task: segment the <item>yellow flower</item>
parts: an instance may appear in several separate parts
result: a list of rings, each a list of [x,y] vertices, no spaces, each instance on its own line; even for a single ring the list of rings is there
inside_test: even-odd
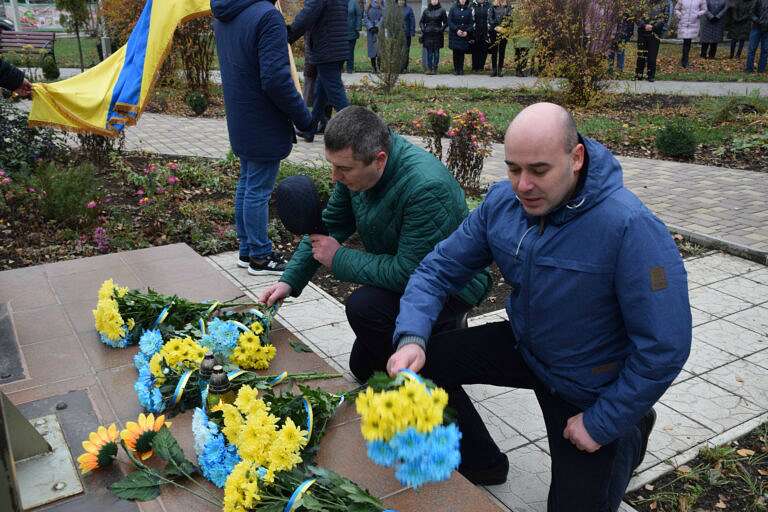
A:
[[[247,460],[243,460],[235,466],[226,481],[224,489],[224,512],[249,512],[261,498],[259,494],[258,481],[258,466],[252,462]]]
[[[255,322],[250,325],[250,329],[254,334],[259,335],[263,333],[264,332],[264,328],[262,324],[259,321]]]
[[[118,433],[116,425],[113,423],[107,429],[103,426],[99,426],[97,431],[89,433],[89,439],[81,443],[86,452],[79,456],[77,460],[82,474],[109,466],[113,461],[117,454],[117,447]]]
[[[113,341],[123,338],[125,335],[124,322],[119,312],[118,306],[116,301],[112,299],[99,300],[96,309],[92,311],[95,321],[95,326],[96,330]]]
[[[243,417],[236,407],[234,405],[221,402],[212,410],[220,410],[223,412],[224,422],[224,427],[222,428],[222,432],[230,443],[235,444],[239,437],[240,431],[244,423]]]
[[[111,299],[113,295],[113,291],[115,287],[112,279],[108,279],[103,282],[98,292],[98,300],[101,301]]]
[[[159,353],[165,360],[167,365],[176,370],[180,370],[184,368],[197,368],[205,355],[206,351],[203,347],[198,344],[190,337],[184,338],[173,338],[166,344],[161,349]]]
[[[134,422],[127,422],[126,427],[120,434],[121,439],[124,441],[129,450],[133,451],[140,459],[145,460],[152,456],[153,452],[152,447],[152,442],[157,432],[164,426],[170,427],[172,422],[165,422],[165,416],[161,415],[155,418],[153,414],[145,415],[143,413],[138,416],[138,423]]]
[[[127,327],[129,331],[133,330],[133,329],[135,326],[135,321],[133,318],[129,318],[127,322]]]
[[[160,352],[154,354],[150,360],[149,367],[152,374],[155,378],[155,382],[158,387],[162,385],[165,381],[165,375],[163,372],[163,367],[162,365],[163,357]]]

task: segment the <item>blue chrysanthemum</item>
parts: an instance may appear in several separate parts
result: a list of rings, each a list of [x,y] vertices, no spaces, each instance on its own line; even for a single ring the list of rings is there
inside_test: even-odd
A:
[[[240,334],[239,328],[232,321],[224,321],[219,318],[214,318],[208,325],[208,332],[200,339],[200,345],[211,350],[215,353],[228,356],[237,345]]]
[[[234,467],[241,459],[237,452],[236,446],[227,444],[225,441],[224,434],[220,434],[211,435],[207,443],[204,445],[202,453],[198,459],[203,475],[215,485],[222,489],[228,477]]]
[[[163,339],[160,331],[155,329],[156,330],[150,330],[144,331],[139,341],[139,345],[141,352],[150,358],[156,353],[159,352],[163,345]]]
[[[140,405],[148,412],[157,414],[163,412],[165,405],[162,395],[159,390],[154,384],[154,378],[149,370],[148,366],[140,369],[138,378],[134,386]]]
[[[459,450],[459,442],[462,436],[456,424],[452,423],[448,425],[441,425],[436,427],[428,434],[427,439],[429,443],[429,451],[438,451],[448,449]]]
[[[133,359],[135,368],[139,370],[144,367],[149,367],[149,360],[143,352],[140,351],[135,354]]]
[[[114,348],[123,348],[127,347],[130,343],[130,335],[126,335],[126,337],[116,340],[112,340],[103,334],[100,333],[99,335],[102,342],[107,345]]]
[[[430,481],[428,468],[424,468],[420,460],[413,460],[399,465],[395,472],[395,477],[403,484],[414,488],[418,488],[424,484]]]
[[[398,458],[408,461],[418,459],[424,452],[427,448],[426,442],[427,440],[425,435],[420,433],[415,429],[411,427],[403,431],[397,433],[390,441],[390,445],[395,451]]]
[[[397,453],[395,449],[392,448],[388,442],[378,440],[369,442],[367,452],[369,458],[376,464],[387,467],[391,467],[397,461]]]
[[[212,430],[209,425],[209,420],[207,414],[202,409],[198,407],[193,412],[192,428],[194,440],[194,447],[196,455],[199,458],[203,452],[204,447],[210,438]]]

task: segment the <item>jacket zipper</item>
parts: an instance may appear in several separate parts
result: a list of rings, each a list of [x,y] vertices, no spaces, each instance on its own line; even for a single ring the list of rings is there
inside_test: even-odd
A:
[[[545,230],[546,218],[542,216],[539,223],[538,236],[531,245],[526,263],[526,282],[525,313],[525,338],[529,345],[529,347],[532,343],[530,336],[530,301],[531,279],[531,274],[532,264],[534,257],[536,245],[541,238]]]

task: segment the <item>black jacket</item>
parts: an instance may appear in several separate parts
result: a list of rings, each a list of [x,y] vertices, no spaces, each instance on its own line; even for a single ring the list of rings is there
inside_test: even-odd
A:
[[[345,61],[348,57],[349,50],[348,35],[348,0],[306,0],[302,9],[296,16],[291,26],[289,34],[289,42],[292,43],[300,38],[305,32],[310,31],[307,49],[306,62],[313,64]]]
[[[470,41],[474,41],[475,25],[473,10],[468,3],[462,7],[458,2],[452,6],[448,15],[449,39],[449,49],[466,52],[470,50]],[[456,34],[457,30],[467,31],[467,37],[460,37]]]
[[[495,31],[496,27],[500,26],[504,20],[506,18],[512,14],[512,8],[504,5],[498,6],[491,6],[488,11],[487,23],[488,33],[488,43],[495,41],[497,32]]]
[[[474,1],[472,3],[472,8],[474,13],[475,29],[475,41],[479,44],[485,44],[488,39],[488,18],[491,5],[488,0],[485,0],[481,3]]]
[[[0,56],[0,88],[4,88],[13,91],[17,89],[22,85],[24,78],[24,73],[22,71],[11,64],[5,61]]]
[[[424,48],[433,49],[438,49],[444,47],[444,32],[447,26],[448,22],[447,14],[444,8],[439,4],[435,6],[430,3],[428,7],[422,14],[420,21],[420,26],[422,33],[422,40]]]
[[[755,27],[757,27],[762,31],[768,31],[768,0],[757,0],[755,3],[752,15],[752,20]]]

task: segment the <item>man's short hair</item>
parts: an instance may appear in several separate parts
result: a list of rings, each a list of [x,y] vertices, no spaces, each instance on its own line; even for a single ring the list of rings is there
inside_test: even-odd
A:
[[[571,153],[579,142],[579,138],[576,124],[574,119],[569,110],[563,109],[564,113],[563,126],[563,133],[565,149],[566,153]]]
[[[366,165],[370,165],[380,151],[389,152],[390,140],[390,134],[387,126],[381,118],[371,111],[363,107],[357,106],[348,106],[333,116],[327,124],[324,137],[325,148],[330,151],[335,152],[351,148],[355,160],[361,161]]]

